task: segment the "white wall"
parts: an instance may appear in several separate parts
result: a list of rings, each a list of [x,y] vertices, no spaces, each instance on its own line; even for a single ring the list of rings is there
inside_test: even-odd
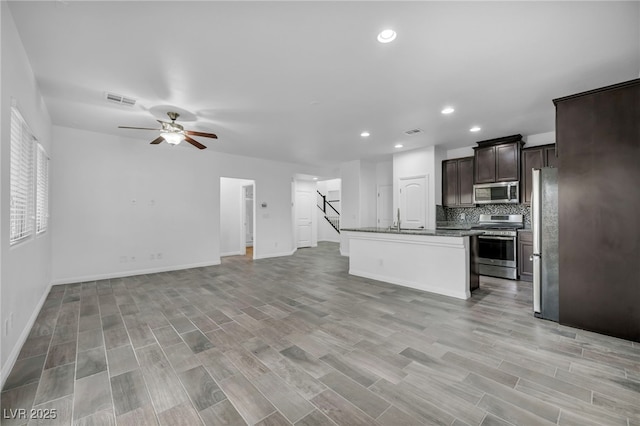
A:
[[[472,157],[474,156],[474,152],[473,147],[478,145],[474,145],[474,146],[465,147],[461,148],[457,148],[449,150],[447,150],[446,155],[446,159],[454,159],[468,157]]]
[[[393,158],[393,211],[396,212],[399,205],[399,193],[400,179],[410,177],[426,176],[428,197],[426,201],[427,218],[426,225],[426,229],[435,229],[436,224],[436,220],[435,208],[436,202],[441,201],[441,162],[446,153],[439,147],[431,146],[429,147],[403,152],[395,154]],[[435,163],[440,163],[439,166]]]
[[[556,143],[556,139],[555,131],[537,134],[522,137],[526,143],[524,147],[532,147],[541,145],[552,144]]]
[[[394,215],[393,210],[392,199],[384,199],[380,196],[383,191],[388,191],[380,189],[383,186],[392,188],[389,190],[389,196],[392,196],[393,178],[393,160],[381,161],[376,164],[376,226],[380,227],[391,226],[391,219]]]
[[[32,70],[6,2],[0,2],[1,36],[1,56],[0,137],[0,191],[2,195],[0,203],[0,253],[1,261],[0,284],[0,346],[1,388],[10,371],[22,345],[48,292],[51,275],[50,267],[51,253],[51,231],[9,247],[10,180],[10,124],[11,98],[16,99],[19,110],[40,142],[51,156],[50,167],[54,171],[57,165],[51,150],[51,121]],[[4,332],[5,321],[9,320],[12,313],[12,325],[6,336]]]
[[[376,163],[368,162],[361,160],[355,160],[341,164],[341,180],[342,184],[341,203],[341,228],[354,228],[376,226],[376,197],[377,167]],[[348,255],[348,239],[341,234],[341,243],[340,250],[342,255]]]
[[[238,255],[242,255],[246,253],[246,246],[243,245],[244,240],[243,231],[243,205],[244,201],[243,186],[254,184],[252,180],[229,178],[222,177],[220,180],[220,256]]]
[[[360,160],[355,160],[341,164],[341,180],[342,184],[341,201],[341,228],[356,228],[360,227],[360,203]],[[349,251],[348,244],[348,238],[341,232],[340,245],[340,251],[342,255],[348,255]]]
[[[53,278],[55,283],[73,282],[104,277],[112,277],[214,264],[220,262],[220,177],[248,178],[255,181],[256,220],[254,258],[261,258],[293,254],[291,178],[295,173],[324,174],[326,170],[221,153],[210,150],[198,151],[187,145],[173,148],[166,144],[150,145],[147,140],[125,138],[63,127],[54,126],[54,154],[59,163],[53,175],[54,217],[58,219],[53,230]],[[162,253],[162,258],[151,260],[150,254]],[[266,208],[259,207],[262,202],[268,203]]]
[[[360,186],[360,227],[375,227],[377,223],[377,173],[376,163],[361,161]]]
[[[383,161],[376,163],[376,186],[387,185],[393,185],[393,161],[389,160],[390,161]]]
[[[434,146],[434,178],[433,182],[434,188],[432,202],[436,205],[442,205],[442,163],[446,158],[446,149],[441,146]]]

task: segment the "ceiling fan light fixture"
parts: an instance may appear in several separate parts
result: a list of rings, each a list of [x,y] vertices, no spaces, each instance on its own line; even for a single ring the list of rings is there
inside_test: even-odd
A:
[[[176,132],[163,132],[159,135],[163,138],[170,144],[172,145],[176,145],[180,143],[184,140],[184,136],[182,133]]]
[[[218,138],[216,134],[197,131],[185,130],[183,126],[174,121],[179,117],[179,114],[175,112],[168,112],[167,114],[171,120],[171,122],[167,122],[160,120],[156,120],[161,124],[161,129],[142,127],[118,126],[118,128],[128,129],[147,130],[160,131],[160,135],[149,144],[156,145],[165,141],[173,146],[177,145],[184,141],[199,149],[206,149],[207,147],[191,137],[192,136],[204,137],[216,139]]]

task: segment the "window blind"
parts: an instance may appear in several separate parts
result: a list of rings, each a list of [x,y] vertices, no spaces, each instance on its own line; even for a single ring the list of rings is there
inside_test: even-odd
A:
[[[31,218],[33,207],[33,148],[35,139],[16,107],[11,108],[11,143],[10,166],[10,244],[16,243],[30,236],[33,231],[33,222]]]
[[[36,235],[46,231],[48,227],[48,222],[49,212],[48,208],[49,188],[49,159],[43,146],[38,142],[37,147],[36,166],[37,164],[36,177]]]

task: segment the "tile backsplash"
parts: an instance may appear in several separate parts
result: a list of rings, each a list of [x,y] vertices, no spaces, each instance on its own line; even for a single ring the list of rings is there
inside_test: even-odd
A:
[[[436,217],[437,221],[444,221],[458,223],[474,223],[478,222],[480,214],[504,215],[511,214],[523,214],[525,225],[530,225],[531,221],[530,207],[520,204],[488,204],[474,207],[467,207],[453,208],[440,206],[436,206]],[[464,220],[460,218],[462,213],[466,214]]]

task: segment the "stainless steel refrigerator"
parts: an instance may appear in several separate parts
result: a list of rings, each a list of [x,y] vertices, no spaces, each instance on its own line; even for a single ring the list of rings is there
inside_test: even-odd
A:
[[[559,322],[559,285],[558,272],[559,266],[558,243],[558,187],[557,168],[532,169],[532,192],[531,205],[533,244],[533,310],[536,317]]]

